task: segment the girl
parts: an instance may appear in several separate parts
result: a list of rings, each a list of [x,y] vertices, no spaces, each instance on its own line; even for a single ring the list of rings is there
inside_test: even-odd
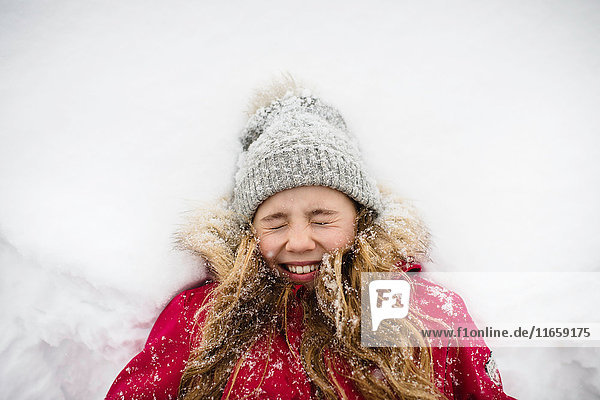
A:
[[[408,336],[397,339],[405,344],[394,347],[369,347],[361,345],[361,272],[399,272],[419,269],[419,263],[427,259],[428,233],[411,208],[402,201],[381,193],[366,171],[357,146],[339,112],[290,81],[275,86],[259,95],[242,136],[242,149],[232,195],[211,210],[203,210],[179,235],[180,246],[205,258],[212,274],[212,281],[177,295],[159,316],[142,351],[119,373],[106,399],[511,399],[503,393],[500,378],[485,344],[472,342],[467,347],[433,346],[420,336],[419,314],[445,327],[454,324],[457,319],[472,324],[462,300],[455,294],[424,280],[416,286],[419,300],[403,323]],[[407,337],[420,337],[418,346],[407,344]]]

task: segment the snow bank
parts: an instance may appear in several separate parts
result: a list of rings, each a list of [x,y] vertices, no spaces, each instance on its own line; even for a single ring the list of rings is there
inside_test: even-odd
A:
[[[172,295],[204,277],[196,262],[172,251],[172,233],[196,200],[210,201],[229,190],[237,151],[237,135],[245,120],[242,112],[253,87],[279,71],[291,71],[315,86],[315,91],[341,110],[376,178],[417,202],[432,229],[437,247],[434,268],[441,270],[600,270],[600,222],[599,103],[599,5],[594,2],[549,3],[497,2],[380,2],[368,3],[311,1],[291,5],[268,2],[234,3],[33,1],[3,3],[0,8],[0,282],[2,329],[0,336],[0,386],[8,399],[101,399],[119,370],[140,348],[156,315]],[[521,398],[599,398],[599,354],[597,349],[496,349],[507,392]],[[595,316],[595,305],[579,303]]]

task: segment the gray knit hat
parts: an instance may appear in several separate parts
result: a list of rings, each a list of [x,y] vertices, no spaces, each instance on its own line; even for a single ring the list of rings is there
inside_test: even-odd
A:
[[[305,90],[301,91],[289,91],[265,107],[259,108],[249,119],[241,137],[243,149],[239,159],[234,188],[232,205],[235,212],[244,219],[251,219],[258,206],[269,197],[283,190],[303,186],[325,186],[341,191],[362,205],[378,213],[381,211],[381,196],[374,182],[366,172],[355,138],[351,136],[341,115],[335,108],[325,104]]]

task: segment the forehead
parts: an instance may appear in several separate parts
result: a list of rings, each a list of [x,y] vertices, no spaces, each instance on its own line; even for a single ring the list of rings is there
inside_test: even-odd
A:
[[[324,207],[336,211],[342,211],[348,209],[349,207],[354,208],[354,204],[350,198],[344,194],[336,190],[327,187],[319,186],[306,186],[304,187],[298,187],[281,191],[265,200],[257,209],[256,215],[263,214],[275,211],[281,211],[312,208],[320,208]]]

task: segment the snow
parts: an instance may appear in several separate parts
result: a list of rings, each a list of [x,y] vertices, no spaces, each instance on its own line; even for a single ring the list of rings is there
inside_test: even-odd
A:
[[[203,279],[204,273],[194,259],[173,251],[173,233],[196,202],[216,199],[231,188],[239,146],[236,138],[246,122],[243,112],[254,88],[284,70],[313,85],[314,92],[339,109],[360,144],[367,165],[376,179],[413,200],[428,222],[436,244],[433,269],[441,271],[599,271],[600,181],[600,98],[600,4],[591,1],[559,2],[370,2],[305,2],[293,4],[266,2],[84,2],[60,1],[3,2],[0,8],[0,287],[2,327],[0,335],[0,384],[7,399],[101,399],[117,374],[140,348],[158,312],[175,293]],[[600,350],[592,348],[499,348],[493,350],[508,394],[521,398],[600,398]],[[596,316],[595,305],[571,301]],[[523,305],[534,299],[523,294]]]

